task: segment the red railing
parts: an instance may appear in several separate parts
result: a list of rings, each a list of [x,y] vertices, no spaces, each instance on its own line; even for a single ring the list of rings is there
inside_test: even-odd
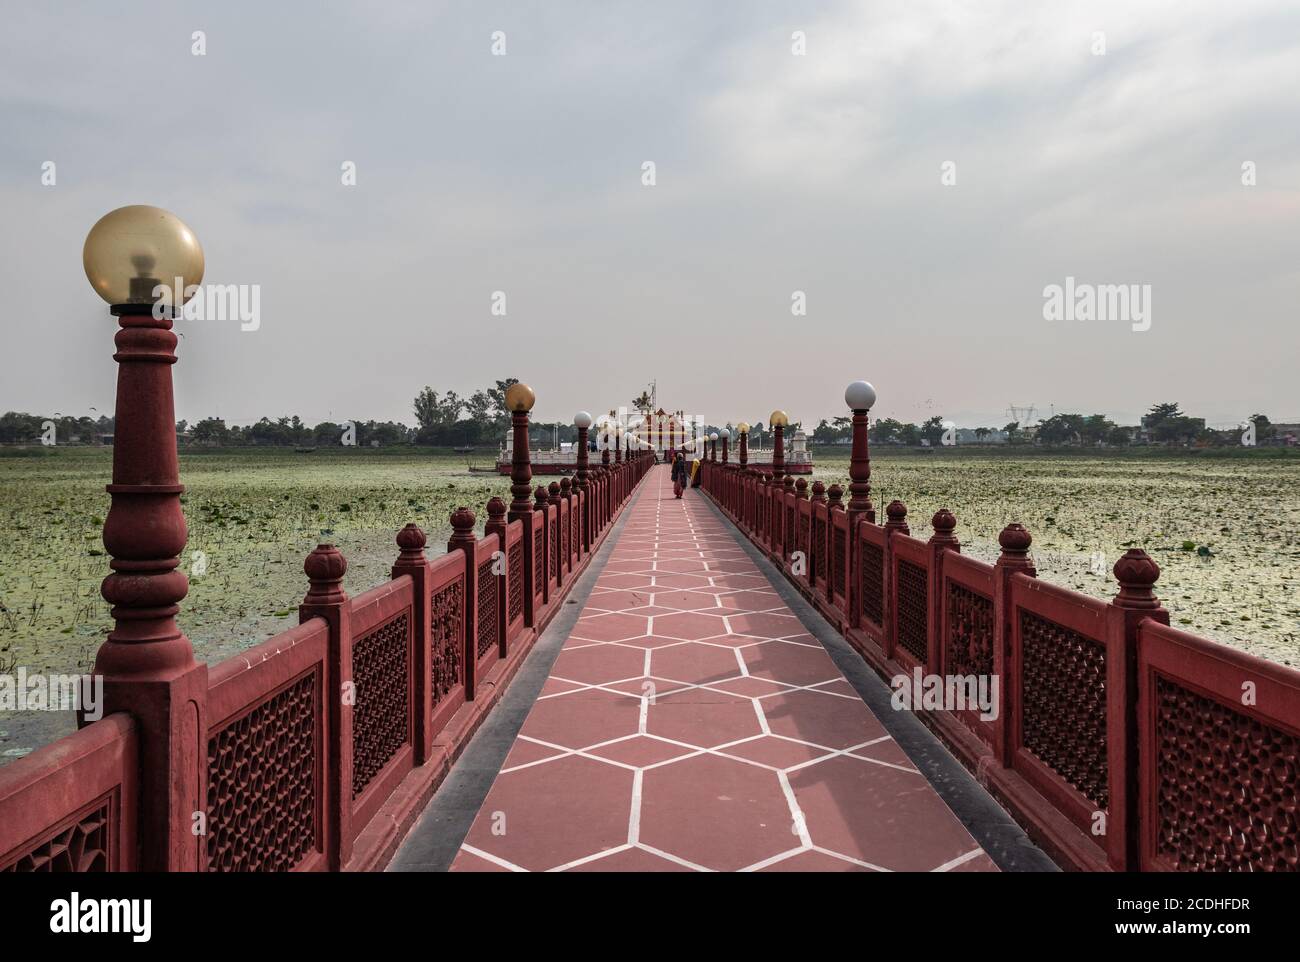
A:
[[[428,561],[424,532],[410,524],[397,535],[400,551],[391,580],[349,599],[341,587],[347,564],[336,549],[321,545],[304,563],[312,585],[300,609],[300,624],[209,669],[200,717],[206,717],[206,732],[194,734],[207,747],[172,777],[186,787],[174,797],[206,798],[205,811],[198,812],[190,863],[208,871],[304,871],[381,868],[510,679],[584,567],[583,543],[596,547],[653,462],[638,456],[602,471],[590,482],[604,510],[586,512],[586,494],[568,482],[551,497],[539,487],[533,513],[507,523],[499,498],[488,504],[488,531],[474,538],[475,514],[463,508],[451,515],[454,531],[445,556]],[[137,830],[140,790],[137,721],[118,712],[0,769],[0,871],[119,871],[135,869],[144,839]]]
[[[336,850],[337,823],[327,823],[326,812],[342,808],[332,802],[341,788],[341,751],[331,751],[342,715],[350,708],[325,696],[331,684],[330,626],[324,619],[315,617],[213,667],[209,675],[208,701],[206,825],[201,864],[211,871],[319,870],[327,866],[327,853]]]
[[[1138,627],[1138,721],[1139,867],[1146,870],[1257,871],[1295,870],[1297,863],[1298,784],[1297,761],[1300,757],[1300,679],[1295,671],[1146,619]]]
[[[1121,591],[1109,603],[1039,581],[1029,556],[1030,536],[1020,525],[1008,525],[999,538],[1003,553],[993,566],[960,555],[953,514],[941,509],[928,542],[910,536],[903,504],[890,503],[884,526],[835,507],[842,494],[835,485],[824,507],[816,483],[812,505],[769,476],[733,465],[705,463],[702,487],[877,672],[897,686],[919,673],[947,685],[961,680],[983,683],[995,710],[983,711],[977,701],[935,708],[919,702],[912,707],[1057,862],[1068,868],[1091,870],[1298,870],[1300,857],[1300,672],[1171,628],[1153,592],[1159,569],[1143,552],[1131,550],[1114,565]],[[790,563],[794,551],[804,551],[811,562],[811,577]],[[818,525],[829,520],[825,545]]]
[[[139,786],[136,727],[129,715],[118,713],[105,718],[0,770],[0,872],[130,871],[136,866],[136,797]]]

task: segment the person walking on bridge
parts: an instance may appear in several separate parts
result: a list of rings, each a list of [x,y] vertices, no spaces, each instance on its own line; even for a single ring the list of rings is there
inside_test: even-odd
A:
[[[688,482],[688,475],[684,453],[678,452],[672,464],[671,473],[671,478],[673,482],[675,498],[681,499]]]

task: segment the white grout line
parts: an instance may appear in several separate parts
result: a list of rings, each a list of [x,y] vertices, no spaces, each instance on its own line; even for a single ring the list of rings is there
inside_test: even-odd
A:
[[[528,870],[497,856],[483,850],[478,849],[467,843],[463,843],[461,847],[462,851],[468,852],[480,858],[516,873],[523,873],[528,871]]]
[[[971,860],[984,853],[981,848],[977,848],[930,871],[934,872],[946,872]]]

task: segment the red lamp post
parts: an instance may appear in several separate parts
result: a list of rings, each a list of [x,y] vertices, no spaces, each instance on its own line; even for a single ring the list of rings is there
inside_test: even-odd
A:
[[[207,668],[194,660],[192,645],[175,620],[189,583],[180,565],[188,534],[181,505],[171,366],[176,362],[173,317],[180,307],[172,297],[155,293],[160,285],[169,289],[179,279],[182,305],[204,274],[204,254],[192,231],[174,215],[155,207],[130,205],[105,215],[88,233],[82,258],[88,279],[119,321],[114,358],[119,364],[115,416],[111,503],[102,533],[112,571],[101,585],[115,624],[96,655],[94,672],[103,677],[105,712],[127,711],[138,721],[141,778],[139,823],[140,867],[143,871],[198,870],[204,838],[192,830],[196,816],[207,812],[205,779]]]
[[[773,477],[779,487],[785,475],[783,442],[784,428],[789,424],[787,414],[780,410],[774,410],[770,416],[769,421],[773,434]]]
[[[533,503],[532,476],[529,433],[529,414],[535,403],[535,392],[526,384],[517,381],[507,389],[504,397],[506,409],[510,411],[513,434],[513,447],[511,471],[511,490],[512,498],[507,515],[508,521],[522,520],[522,549],[526,558],[535,558],[534,531],[532,521]],[[536,588],[535,580],[539,575],[532,564],[523,564],[523,604],[525,623],[531,626],[535,623],[534,599]]]
[[[512,521],[520,517],[526,522],[533,509],[531,481],[532,477],[529,435],[529,413],[535,403],[535,394],[529,386],[521,382],[516,382],[507,389],[505,396],[506,409],[511,413],[513,451],[511,469],[511,491],[512,497],[508,517]]]
[[[850,498],[848,509],[851,525],[858,515],[864,515],[868,522],[875,523],[875,511],[870,499],[870,469],[868,443],[868,414],[877,397],[874,387],[867,381],[854,381],[845,390],[845,402],[852,411],[852,443],[850,469]]]
[[[589,490],[590,476],[588,451],[589,437],[588,433],[594,419],[587,411],[579,411],[574,417],[574,424],[578,431],[576,471],[575,483],[578,489],[586,496],[583,500],[584,514],[582,524],[583,551],[589,551],[592,539],[591,532],[591,520],[592,516]]]
[[[747,439],[750,428],[748,423],[743,421],[738,425],[739,439],[739,463],[742,469],[747,467],[748,460],[748,450]]]
[[[584,491],[588,486],[589,474],[588,443],[589,444],[588,432],[593,420],[591,415],[583,410],[574,415],[574,424],[578,432],[576,470],[576,476],[578,487]]]

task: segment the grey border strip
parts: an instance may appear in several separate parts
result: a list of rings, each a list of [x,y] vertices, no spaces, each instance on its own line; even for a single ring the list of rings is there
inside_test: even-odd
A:
[[[644,492],[650,473],[646,474],[566,600],[533,647],[498,703],[494,706],[395,853],[386,870],[398,872],[444,872],[450,867],[544,684],[551,673],[551,669],[580,614],[635,505]]]
[[[758,547],[747,538],[708,496],[701,497],[773,585],[782,600],[824,648],[869,709],[993,861],[1003,871],[1060,871],[1059,867],[1029,839],[1026,833],[912,712],[894,710],[891,704],[892,690],[824,617],[810,604]]]

